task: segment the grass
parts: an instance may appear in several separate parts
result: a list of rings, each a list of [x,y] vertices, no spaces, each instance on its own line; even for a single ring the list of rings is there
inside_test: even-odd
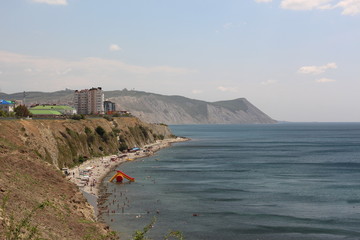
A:
[[[9,221],[5,221],[4,228],[5,236],[5,240],[46,240],[43,238],[41,238],[40,233],[38,229],[38,226],[31,224],[32,217],[36,214],[37,211],[45,209],[48,206],[52,204],[48,201],[45,201],[37,205],[28,212],[24,214],[24,216],[18,220],[15,220],[14,215],[7,212],[6,205],[9,199],[9,195],[3,197],[1,207],[1,217]]]

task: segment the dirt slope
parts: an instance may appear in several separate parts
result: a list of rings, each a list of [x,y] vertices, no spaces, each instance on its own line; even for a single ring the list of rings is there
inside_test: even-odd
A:
[[[150,143],[158,138],[169,136],[170,132],[166,126],[158,125],[151,125],[141,122],[135,118],[118,118],[110,121],[103,119],[91,119],[78,121],[70,120],[0,120],[0,207],[0,239],[5,239],[5,232],[16,232],[10,229],[12,216],[15,224],[28,215],[32,209],[38,207],[42,204],[47,205],[43,208],[39,208],[33,215],[30,222],[23,227],[24,233],[29,231],[25,228],[37,226],[37,236],[46,239],[114,239],[109,234],[109,230],[102,224],[95,222],[92,209],[78,190],[76,186],[66,180],[59,169],[65,166],[73,166],[84,160],[84,156],[89,157],[112,154],[117,152],[119,147],[124,144],[130,147],[134,145],[140,146],[146,143]],[[95,130],[99,126],[106,132],[101,136]],[[8,198],[4,205],[4,198]]]

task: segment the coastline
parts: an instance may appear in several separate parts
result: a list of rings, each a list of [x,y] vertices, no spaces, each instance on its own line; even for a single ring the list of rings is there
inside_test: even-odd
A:
[[[86,161],[80,165],[75,167],[68,170],[69,176],[68,174],[67,179],[77,185],[80,191],[84,193],[84,195],[90,204],[94,209],[95,216],[97,216],[97,209],[98,205],[97,200],[99,198],[99,194],[101,183],[108,173],[112,171],[119,165],[127,161],[152,156],[156,152],[163,148],[170,147],[172,143],[183,142],[191,140],[183,137],[177,137],[162,140],[158,140],[154,143],[148,144],[142,147],[141,151],[134,152],[121,154],[120,156],[113,155],[101,157],[90,159]],[[148,151],[143,151],[144,148]]]

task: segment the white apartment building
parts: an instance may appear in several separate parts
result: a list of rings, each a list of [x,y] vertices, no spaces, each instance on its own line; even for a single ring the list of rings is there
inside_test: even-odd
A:
[[[104,114],[104,95],[103,91],[101,87],[97,87],[99,88],[95,88],[80,90],[75,90],[74,97],[74,106],[77,111],[78,114]]]

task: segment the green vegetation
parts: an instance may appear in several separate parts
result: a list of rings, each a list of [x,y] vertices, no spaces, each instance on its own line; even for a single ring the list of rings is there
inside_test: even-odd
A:
[[[153,136],[155,140],[163,140],[165,138],[164,135],[160,134],[155,134],[154,132]]]
[[[38,210],[42,210],[52,204],[48,201],[42,202],[36,206],[27,213],[21,219],[17,221],[12,214],[8,214],[6,210],[6,205],[9,198],[10,197],[6,196],[2,199],[2,203],[0,208],[1,212],[1,218],[9,221],[4,223],[5,236],[5,240],[46,240],[40,237],[40,233],[37,226],[31,225],[31,220]]]
[[[143,228],[143,230],[139,230],[135,231],[134,235],[132,239],[133,240],[151,240],[151,239],[145,236],[154,226],[156,222],[156,217],[154,217],[150,223]],[[169,233],[164,236],[164,240],[168,240],[173,239],[183,240],[185,239],[180,231],[169,231]]]
[[[86,125],[84,130],[86,134],[87,135],[88,135],[92,134],[92,130],[88,127]]]
[[[185,239],[183,235],[180,231],[170,231],[164,238],[164,240],[169,240],[173,237],[180,240],[184,240]]]
[[[90,230],[88,234],[85,235],[83,239],[86,240],[118,240],[119,238],[115,231],[109,232],[109,233],[104,235],[100,235],[96,234],[95,230]]]
[[[85,119],[85,115],[82,114],[78,115],[80,114],[75,114],[71,116],[71,119],[76,120],[80,120]]]
[[[120,152],[124,151],[128,149],[128,145],[125,143],[120,143],[118,149]]]
[[[114,120],[111,116],[107,115],[104,115],[103,118],[109,121],[113,121]]]
[[[24,105],[20,105],[18,106],[14,109],[14,110],[16,117],[26,117],[31,116],[31,114],[27,107]]]
[[[15,113],[13,112],[8,113],[8,112],[0,110],[0,117],[3,118],[15,117]]]
[[[97,134],[98,134],[102,137],[105,135],[106,131],[100,126],[98,126],[95,130]]]
[[[31,222],[36,213],[44,209],[49,206],[56,208],[51,202],[47,201],[38,204],[28,212],[20,219],[16,220],[13,214],[9,213],[9,211],[6,207],[7,203],[9,199],[9,196],[4,196],[1,203],[0,208],[0,218],[3,222],[2,226],[4,227],[4,240],[47,240],[47,238],[43,238],[41,233],[37,225],[33,225]],[[94,222],[86,219],[81,219],[80,222],[82,223],[89,224],[88,233],[82,238],[85,240],[120,240],[116,232],[112,231],[105,234],[99,234],[97,229],[90,224],[94,224]],[[67,207],[70,212],[72,211]]]
[[[144,230],[139,230],[135,231],[134,235],[133,240],[145,240],[150,238],[145,237],[146,233],[153,228],[154,225],[156,221],[156,217],[154,217],[152,221],[147,225],[142,229]]]

